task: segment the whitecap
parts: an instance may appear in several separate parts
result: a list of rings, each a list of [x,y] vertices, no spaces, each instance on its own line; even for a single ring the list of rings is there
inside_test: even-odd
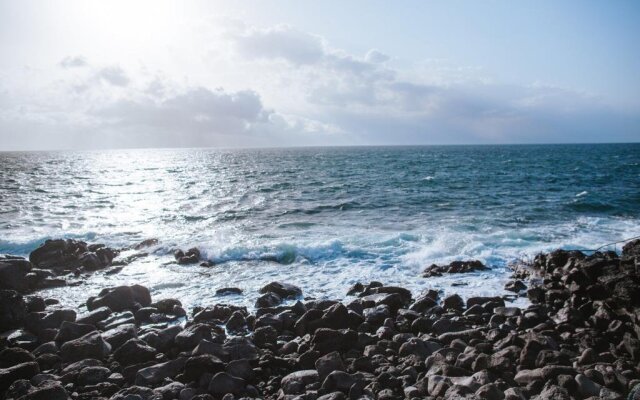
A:
[[[577,194],[576,195],[575,197],[582,197],[587,195],[588,193],[587,191],[583,191]]]
[[[435,179],[434,176],[430,176],[430,175],[425,177],[421,180],[427,181],[431,181]]]

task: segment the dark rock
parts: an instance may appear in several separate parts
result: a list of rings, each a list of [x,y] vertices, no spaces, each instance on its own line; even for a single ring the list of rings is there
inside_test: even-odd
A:
[[[87,313],[81,315],[77,317],[76,322],[82,324],[88,324],[96,326],[97,323],[104,320],[110,316],[112,312],[111,308],[105,307],[99,307]]]
[[[60,349],[60,354],[64,362],[72,362],[92,358],[100,360],[106,358],[111,351],[111,347],[102,337],[99,332],[94,331],[74,340],[69,341],[63,344]]]
[[[297,298],[302,296],[302,290],[298,287],[294,285],[286,283],[278,282],[272,282],[261,288],[259,292],[262,294],[269,293],[269,292],[277,294],[281,298],[285,299],[290,298]]]
[[[180,358],[162,363],[156,364],[139,370],[136,375],[135,384],[141,386],[153,386],[162,382],[167,378],[175,378],[183,369],[187,359],[181,356]]]
[[[92,311],[100,307],[107,307],[113,311],[135,310],[141,307],[146,307],[151,305],[151,297],[148,289],[139,285],[134,285],[130,286],[121,286],[102,290],[97,297],[90,298],[87,302],[87,310]]]
[[[473,260],[469,261],[455,261],[447,265],[439,265],[433,264],[425,269],[423,273],[424,277],[440,276],[444,273],[467,273],[469,272],[486,270],[488,269],[483,263],[477,260]]]
[[[36,362],[30,361],[32,362],[21,363],[8,368],[0,369],[0,393],[1,393],[8,389],[11,384],[15,381],[21,379],[29,379],[35,375],[40,372],[39,366]]]
[[[95,330],[95,326],[91,325],[78,323],[67,321],[63,321],[57,334],[54,340],[59,344],[78,338],[82,336]]]
[[[142,340],[133,338],[129,340],[116,349],[113,354],[114,359],[118,361],[121,365],[125,366],[144,363],[148,361],[152,361],[155,357],[156,353],[156,349],[148,345]]]
[[[315,367],[318,373],[319,381],[323,381],[331,372],[336,371],[345,371],[345,367],[340,355],[336,350],[323,356],[317,359],[315,363]]]
[[[443,307],[445,310],[449,310],[462,311],[465,305],[464,301],[463,300],[459,295],[455,294],[448,296],[443,300]]]
[[[22,296],[15,291],[9,290],[0,290],[0,326],[2,331],[20,327],[23,323],[27,314],[26,304]]]
[[[258,297],[255,304],[255,308],[269,308],[274,307],[282,303],[282,298],[278,295],[272,292],[268,292]]]
[[[186,378],[191,381],[198,381],[204,373],[212,374],[212,375],[225,370],[225,364],[218,358],[210,354],[201,354],[203,355],[198,355],[188,358],[185,363],[184,372]]]
[[[219,372],[213,376],[209,384],[208,389],[209,392],[215,395],[223,395],[229,393],[234,394],[238,394],[242,393],[245,389],[246,385],[244,379],[239,378],[231,375],[225,372]]]
[[[318,383],[319,379],[318,371],[314,370],[301,370],[289,374],[282,378],[281,383],[281,388],[285,394],[299,394],[304,393],[306,386],[311,384]]]
[[[30,283],[26,276],[32,269],[32,266],[30,262],[22,258],[12,257],[9,258],[0,256],[0,289],[13,290],[20,292],[24,292],[30,289]]]
[[[106,331],[102,333],[102,336],[106,342],[110,345],[112,349],[116,349],[123,345],[123,344],[131,339],[137,338],[137,330],[135,324],[123,324],[116,327]]]
[[[111,372],[108,368],[99,366],[94,366],[92,367],[87,367],[81,370],[76,380],[77,384],[82,386],[93,385],[97,384],[106,380],[111,374]]]
[[[8,368],[20,364],[34,361],[35,357],[28,351],[24,349],[20,348],[8,348],[0,351],[0,368]]]
[[[46,381],[41,384],[37,387],[29,391],[30,392],[18,400],[66,400],[71,398],[68,393],[59,381]]]
[[[239,295],[243,294],[243,290],[239,288],[231,287],[227,287],[225,288],[217,289],[216,291],[216,295],[220,296],[233,295]]]
[[[519,292],[527,289],[527,287],[522,281],[518,280],[514,280],[507,282],[505,285],[505,290],[517,293]]]

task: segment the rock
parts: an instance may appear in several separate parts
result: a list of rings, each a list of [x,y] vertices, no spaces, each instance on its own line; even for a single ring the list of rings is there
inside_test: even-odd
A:
[[[247,324],[243,313],[239,311],[235,311],[229,318],[226,323],[226,328],[231,332],[239,332],[245,329]]]
[[[325,328],[320,328],[315,333],[311,341],[312,348],[322,354],[326,354],[333,351],[346,351],[352,348],[356,344],[358,337],[357,333],[355,331],[346,329],[342,330],[336,330]]]
[[[200,260],[201,254],[198,248],[190,248],[187,252],[183,252],[180,250],[176,251],[174,255],[176,260],[180,264],[191,264],[198,263]]]
[[[22,258],[10,256],[9,257],[3,256],[5,257],[0,256],[0,289],[9,290],[14,290],[20,292],[24,292],[30,289],[30,283],[26,276],[32,269],[32,264],[28,261]]]
[[[26,305],[22,296],[14,290],[0,290],[0,327],[0,331],[8,330],[20,327],[23,323],[27,314]]]
[[[455,261],[445,266],[433,264],[425,269],[422,276],[427,277],[440,276],[444,273],[467,273],[469,272],[486,270],[488,269],[483,263],[477,260],[473,260],[469,261]]]
[[[35,357],[28,351],[24,349],[20,348],[6,348],[0,352],[0,368],[8,368],[20,364],[34,361]]]
[[[77,317],[76,322],[80,324],[87,324],[95,326],[99,322],[104,320],[110,316],[112,312],[111,308],[105,307],[99,307],[87,313],[81,315]]]
[[[29,362],[18,364],[8,368],[0,369],[0,393],[1,393],[8,389],[11,384],[15,381],[21,379],[30,379],[35,375],[40,372],[38,363],[32,361]]]
[[[87,310],[92,311],[100,307],[107,307],[113,311],[136,310],[141,307],[146,307],[151,305],[151,297],[148,289],[139,285],[134,285],[130,286],[121,286],[102,290],[97,297],[90,298],[87,302]]]
[[[107,357],[111,350],[111,346],[103,339],[99,332],[95,331],[74,340],[69,341],[63,344],[60,349],[60,354],[64,362],[72,362],[92,358],[101,360]]]
[[[68,393],[59,381],[46,381],[41,384],[37,387],[29,391],[30,392],[18,400],[66,400],[71,398]]]
[[[84,265],[89,270],[95,270],[111,265],[111,263],[118,253],[117,251],[100,245],[88,245],[84,242],[71,239],[59,239],[55,240],[48,240],[39,247],[29,254],[29,261],[35,266],[46,269],[52,269],[60,272],[66,270],[70,270]]]
[[[278,282],[272,282],[261,288],[259,292],[262,294],[269,293],[269,292],[277,294],[280,298],[284,299],[291,298],[297,298],[302,296],[302,290],[298,287],[294,285],[286,283]]]
[[[184,383],[176,382],[172,382],[162,386],[154,389],[153,391],[155,396],[160,396],[160,400],[168,400],[177,399],[180,393],[185,387]]]
[[[212,378],[209,384],[208,389],[209,392],[215,395],[223,395],[229,393],[234,394],[238,394],[242,393],[245,389],[246,385],[244,379],[239,378],[231,375],[225,372],[217,372]]]
[[[106,380],[111,374],[111,371],[107,368],[99,366],[94,366],[92,367],[87,367],[81,370],[76,380],[77,384],[83,386],[91,385],[95,385]]]
[[[113,356],[121,365],[125,366],[144,363],[155,359],[156,349],[148,345],[142,340],[134,338],[129,340],[114,351]]]
[[[190,350],[197,346],[203,339],[212,341],[213,335],[212,328],[208,325],[200,323],[196,323],[187,327],[176,335],[174,340],[177,346],[184,350]]]
[[[340,391],[344,393],[348,393],[350,389],[358,380],[356,377],[343,371],[333,371],[325,378],[322,384],[322,390],[330,392],[335,391]]]
[[[218,296],[235,295],[239,295],[243,294],[243,290],[239,288],[231,287],[224,287],[226,288],[221,288],[216,290],[216,295]]]
[[[226,372],[235,377],[241,378],[245,380],[249,380],[253,377],[254,373],[251,364],[249,360],[243,359],[237,359],[239,360],[234,360],[228,363],[226,367]]]
[[[270,308],[275,307],[282,303],[282,298],[276,294],[271,292],[268,292],[258,297],[255,304],[255,308]]]
[[[253,333],[253,340],[255,345],[259,347],[264,347],[269,344],[275,344],[277,339],[278,333],[274,327],[270,326],[262,326],[255,329]]]
[[[188,358],[185,363],[184,374],[186,378],[192,381],[198,381],[203,374],[207,373],[212,375],[225,370],[225,364],[217,357],[210,354],[201,354]]]
[[[154,246],[158,244],[159,243],[158,239],[154,238],[150,238],[150,239],[143,240],[143,241],[133,246],[134,250],[140,250],[144,248]]]
[[[145,387],[135,385],[120,390],[112,396],[109,400],[150,400],[154,393],[152,389]]]
[[[342,359],[340,355],[336,350],[323,356],[317,359],[315,363],[315,367],[318,373],[319,381],[323,381],[331,372],[336,371],[345,371],[345,367],[343,363]]]
[[[527,287],[522,281],[518,280],[511,280],[505,284],[505,290],[517,293],[519,292],[527,289]]]
[[[497,387],[497,385],[493,383],[489,383],[482,386],[476,390],[475,395],[478,399],[495,400],[503,400],[505,397],[505,393]]]
[[[465,305],[464,301],[463,300],[459,295],[455,294],[453,295],[447,296],[443,301],[443,307],[445,310],[449,310],[462,311]]]
[[[106,331],[102,333],[102,336],[107,343],[109,343],[112,349],[116,349],[123,345],[123,344],[131,339],[137,338],[137,330],[135,324],[123,324],[116,327]]]
[[[577,388],[580,394],[584,396],[584,397],[599,396],[602,386],[594,382],[582,374],[575,375],[575,380],[577,384]]]
[[[282,389],[285,394],[300,394],[304,393],[306,386],[311,384],[318,383],[319,377],[317,370],[301,370],[289,374],[282,378],[280,383]]]
[[[136,375],[135,384],[141,386],[153,386],[159,384],[167,378],[173,378],[183,370],[187,359],[182,357],[169,361],[153,365],[139,370]]]
[[[67,321],[63,321],[57,334],[54,340],[59,344],[64,343],[68,341],[76,339],[82,336],[95,330],[95,326],[91,325],[78,323]]]

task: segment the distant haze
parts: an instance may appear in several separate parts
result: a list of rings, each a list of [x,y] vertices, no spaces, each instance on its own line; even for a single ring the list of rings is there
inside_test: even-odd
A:
[[[143,147],[245,147],[337,145],[601,142],[635,142],[640,140],[640,3],[633,1],[444,1],[256,1],[69,1],[0,1],[0,150],[89,149]]]

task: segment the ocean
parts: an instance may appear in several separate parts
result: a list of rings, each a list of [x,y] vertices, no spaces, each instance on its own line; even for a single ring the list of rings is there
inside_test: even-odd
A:
[[[503,287],[509,276],[508,264],[554,248],[589,249],[640,234],[640,144],[516,145],[243,149],[160,149],[65,152],[0,153],[0,252],[25,256],[47,238],[74,238],[116,247],[129,246],[148,238],[158,238],[159,244],[149,249],[150,256],[137,260],[112,276],[99,272],[82,278],[81,285],[47,290],[45,294],[77,307],[103,287],[136,283],[147,286],[155,299],[174,297],[188,306],[228,303],[252,306],[259,287],[275,279],[299,285],[307,297],[345,299],[348,288],[356,282],[378,281],[411,289],[415,295],[428,288],[464,296],[505,294]],[[430,264],[477,258],[492,268],[488,271],[423,279],[421,272]],[[172,262],[174,249],[198,247],[215,266],[177,265]],[[244,295],[216,297],[215,290],[229,285],[245,289]]]

